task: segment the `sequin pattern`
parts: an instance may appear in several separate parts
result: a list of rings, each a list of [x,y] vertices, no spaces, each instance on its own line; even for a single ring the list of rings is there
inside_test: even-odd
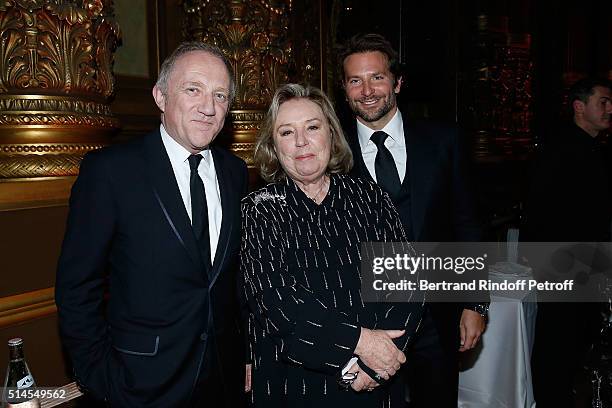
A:
[[[269,185],[247,196],[242,203],[242,220],[241,271],[245,281],[244,293],[251,311],[248,326],[253,363],[253,404],[261,407],[310,406],[314,403],[320,408],[343,402],[355,401],[367,407],[394,407],[391,397],[382,390],[372,393],[341,392],[336,385],[337,374],[351,358],[362,328],[406,328],[407,334],[397,343],[404,348],[416,330],[421,318],[423,302],[392,304],[364,304],[361,298],[360,260],[362,242],[399,242],[403,251],[411,252],[399,217],[389,198],[376,184],[342,175],[332,175],[329,192],[320,205],[313,203],[291,180]]]

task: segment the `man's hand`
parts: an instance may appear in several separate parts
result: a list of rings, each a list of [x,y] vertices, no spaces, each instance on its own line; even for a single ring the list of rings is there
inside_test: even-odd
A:
[[[247,393],[251,391],[251,380],[252,364],[246,364],[245,379],[245,392],[247,392]]]
[[[485,329],[486,325],[485,318],[475,311],[467,309],[464,309],[460,321],[460,331],[461,343],[459,351],[463,352],[471,349],[475,347]]]
[[[370,391],[379,386],[379,384],[374,380],[365,372],[361,369],[357,363],[355,363],[349,368],[348,372],[354,373],[358,373],[357,377],[354,381],[351,386],[352,389],[357,392],[364,391]]]
[[[392,339],[400,337],[404,334],[405,330],[372,330],[361,327],[361,334],[354,352],[361,360],[366,365],[387,380],[397,372],[402,364],[406,361],[406,357],[404,353],[395,346]]]

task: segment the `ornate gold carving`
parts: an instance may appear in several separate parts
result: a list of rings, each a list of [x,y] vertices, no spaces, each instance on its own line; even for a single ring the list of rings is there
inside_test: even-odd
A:
[[[274,92],[279,84],[288,82],[290,63],[292,59],[291,41],[288,37],[292,0],[183,0],[182,4],[186,17],[184,28],[184,34],[186,38],[203,41],[220,47],[231,63],[236,84],[236,96],[230,113],[233,136],[228,147],[251,167],[255,136]]]
[[[257,123],[233,123],[233,129],[236,131],[243,131],[241,132],[250,131],[255,131],[259,130],[261,124]]]
[[[237,156],[244,160],[249,168],[254,166],[253,158],[253,154],[255,145],[254,143],[232,143],[229,147],[232,152]]]
[[[57,176],[72,176],[77,175],[82,157],[89,151],[101,148],[103,144],[8,144],[6,145],[0,145],[0,178],[23,178]]]
[[[115,128],[119,126],[119,121],[111,115],[109,106],[101,103],[65,97],[52,97],[33,95],[17,96],[12,98],[0,97],[0,125],[70,125],[107,128]]]
[[[8,179],[56,176],[72,176],[77,174],[80,161],[87,151],[101,147],[104,140],[119,127],[119,121],[111,113],[108,102],[114,91],[114,81],[112,73],[113,53],[117,46],[120,33],[114,18],[112,0],[0,0],[0,179]],[[79,143],[58,143],[72,140]],[[87,142],[88,138],[95,143]]]
[[[106,98],[112,95],[114,90],[114,82],[112,78],[112,54],[116,48],[119,32],[119,28],[113,17],[111,1],[71,1],[65,0],[27,1],[7,0],[0,9],[0,92],[4,93],[34,89],[52,94],[54,90],[64,94],[78,93]]]
[[[8,154],[53,153],[70,153],[83,154],[91,150],[99,149],[105,145],[99,144],[8,144],[6,145],[0,145],[0,152]]]
[[[253,122],[260,122],[264,119],[265,113],[262,111],[231,111],[230,114],[233,121],[246,122],[252,121]]]
[[[199,40],[219,46],[228,58],[232,66],[237,88],[235,101],[230,113],[232,136],[228,147],[251,167],[255,138],[273,94],[279,85],[291,81],[311,83],[320,87],[320,64],[319,47],[320,35],[319,18],[321,10],[319,5],[293,4],[292,0],[183,0],[181,3],[185,12],[184,36],[189,39]],[[296,26],[300,32],[296,33]]]
[[[83,154],[77,155],[60,154],[56,155],[12,155],[0,156],[0,178],[22,178],[37,177],[60,176],[70,176],[77,175],[79,167]]]
[[[260,125],[264,118],[265,114],[263,111],[231,111],[230,114],[231,120],[231,124],[234,132],[239,133],[250,133],[252,136],[251,140],[254,140],[255,134],[259,129]]]
[[[55,115],[23,114],[25,115],[0,115],[0,125],[45,125],[88,126],[99,128],[100,127],[119,127],[119,121],[115,118],[94,117],[90,116],[64,115],[63,114]]]
[[[288,77],[287,70],[291,54],[291,48],[287,37],[291,5],[291,1],[276,1],[274,7],[270,0],[249,1],[237,0],[183,0],[183,6],[187,17],[185,29],[186,38],[202,40],[216,45],[223,49],[232,64],[237,90],[234,106],[238,109],[245,108],[265,108],[271,99],[273,93],[278,85],[287,81]]]
[[[111,114],[109,106],[101,103],[70,98],[54,98],[39,96],[35,96],[41,99],[35,99],[31,96],[17,96],[10,98],[0,97],[0,111],[4,112],[11,111],[65,111],[79,113],[111,116]]]

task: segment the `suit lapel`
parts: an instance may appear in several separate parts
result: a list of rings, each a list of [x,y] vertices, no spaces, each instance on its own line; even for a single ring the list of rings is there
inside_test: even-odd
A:
[[[191,227],[191,223],[183,202],[168,155],[163,145],[159,131],[157,131],[145,137],[145,160],[148,164],[148,171],[154,192],[156,198],[167,220],[174,232],[177,238],[184,247],[196,266],[203,268],[202,262],[199,250]]]
[[[365,178],[373,182],[377,182],[373,178],[364,162],[358,136],[357,129],[356,119],[353,119],[348,126],[347,131],[347,140],[352,151],[353,155],[353,162],[354,160],[353,168],[350,174],[356,177]]]
[[[233,224],[232,203],[236,202],[240,199],[235,196],[236,190],[231,187],[230,169],[225,166],[223,155],[213,146],[211,152],[213,156],[214,164],[220,192],[222,212],[222,220],[218,243],[210,276],[210,287],[214,284],[222,269],[222,265],[225,260],[229,245]]]
[[[406,147],[407,163],[406,172],[399,195],[398,200],[401,200],[401,195],[406,193],[406,189],[410,194],[410,217],[413,235],[417,241],[421,233],[429,195],[430,185],[430,180],[423,178],[420,174],[427,174],[422,172],[423,166],[428,166],[428,161],[431,155],[423,146],[419,139],[417,131],[413,125],[409,124],[408,118],[403,118],[405,143]],[[351,172],[353,176],[365,178],[375,182],[367,168],[364,162],[358,137],[356,122],[354,119],[347,127],[348,141],[354,156],[354,166]]]

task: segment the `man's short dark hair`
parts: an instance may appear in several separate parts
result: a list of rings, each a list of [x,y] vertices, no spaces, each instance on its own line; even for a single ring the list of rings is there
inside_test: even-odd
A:
[[[568,94],[568,102],[569,106],[573,109],[573,102],[577,100],[581,101],[586,104],[590,96],[594,94],[594,88],[599,86],[607,88],[612,90],[612,83],[606,79],[596,78],[584,78],[579,80],[570,87]]]
[[[401,69],[398,54],[393,48],[391,44],[386,38],[381,35],[372,33],[366,34],[359,34],[352,37],[339,49],[338,58],[339,64],[342,68],[342,82],[344,82],[345,73],[344,72],[344,62],[347,57],[354,54],[379,51],[387,57],[389,70],[393,75],[395,84],[401,75]]]

